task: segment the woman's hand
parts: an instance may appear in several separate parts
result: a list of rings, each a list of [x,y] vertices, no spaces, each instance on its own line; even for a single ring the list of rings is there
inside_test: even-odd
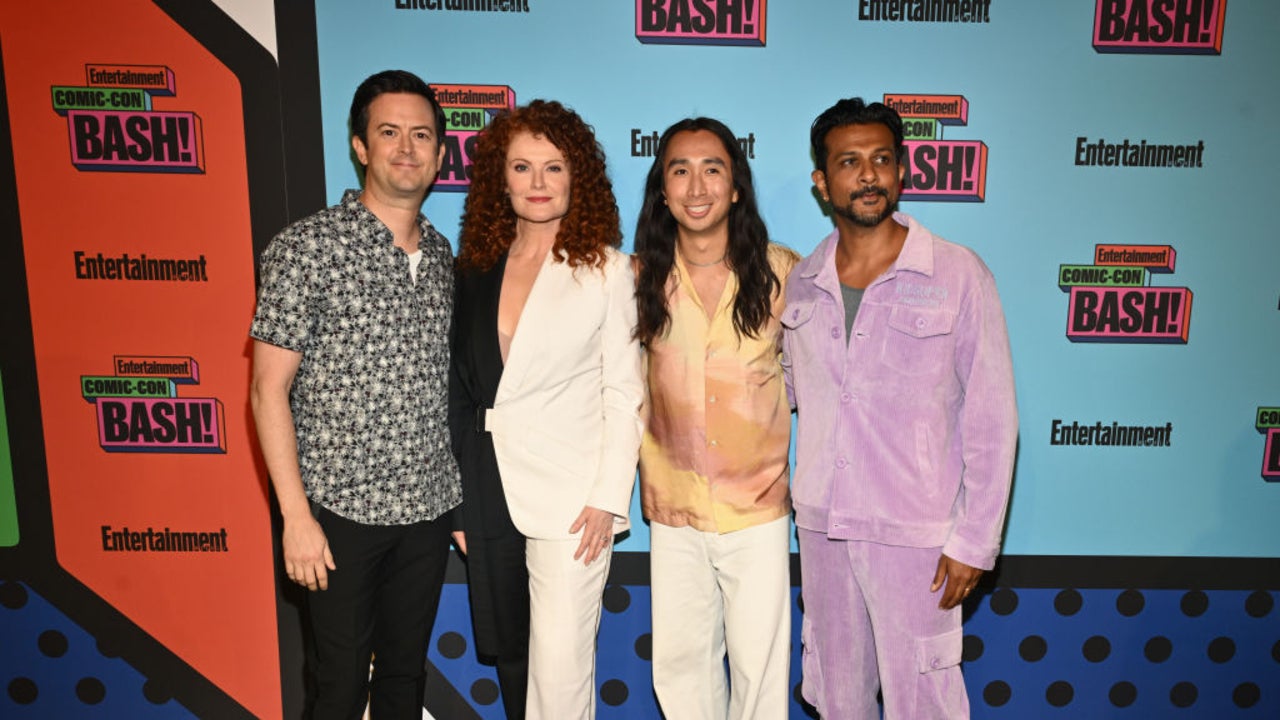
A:
[[[573,557],[574,561],[583,558],[584,565],[590,565],[613,541],[613,534],[614,514],[587,505],[580,513],[569,530],[570,534],[582,531],[580,543]]]

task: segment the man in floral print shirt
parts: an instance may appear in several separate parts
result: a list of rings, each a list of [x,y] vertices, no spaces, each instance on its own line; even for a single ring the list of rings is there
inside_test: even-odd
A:
[[[421,717],[426,647],[439,598],[450,540],[447,513],[462,500],[447,430],[448,335],[452,312],[452,257],[448,243],[419,212],[443,158],[444,116],[431,90],[420,78],[403,71],[386,71],[367,78],[356,91],[351,110],[352,147],[365,172],[363,191],[348,190],[340,203],[293,224],[279,234],[262,256],[261,288],[250,334],[255,339],[251,399],[262,450],[282,512],[285,569],[290,579],[308,588],[308,616],[314,640],[307,709],[315,718],[359,718],[368,700],[374,718]]]

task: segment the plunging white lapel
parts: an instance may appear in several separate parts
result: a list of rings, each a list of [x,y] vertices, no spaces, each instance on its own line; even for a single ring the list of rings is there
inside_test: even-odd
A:
[[[495,405],[508,398],[520,388],[530,368],[534,366],[544,354],[540,349],[544,347],[547,340],[556,338],[555,327],[558,315],[558,298],[562,297],[563,282],[566,277],[572,282],[572,272],[566,263],[555,261],[554,253],[549,251],[545,257],[524,304],[508,351],[508,355],[495,397]]]

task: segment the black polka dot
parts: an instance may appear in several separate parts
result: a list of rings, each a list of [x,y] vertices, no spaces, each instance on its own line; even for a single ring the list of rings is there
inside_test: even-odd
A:
[[[1126,681],[1122,681],[1113,685],[1109,693],[1109,701],[1116,707],[1122,708],[1130,706],[1136,700],[1137,694],[1137,690],[1133,683]]]
[[[989,683],[983,688],[983,698],[987,705],[994,707],[999,707],[1004,705],[1010,700],[1012,695],[1010,686],[1004,681],[997,680]]]
[[[1048,703],[1055,707],[1063,707],[1069,704],[1072,700],[1074,696],[1074,690],[1071,684],[1065,681],[1056,681],[1048,686],[1045,696]]]
[[[1246,601],[1245,606],[1246,611],[1251,617],[1258,618],[1264,617],[1270,613],[1274,606],[1274,599],[1271,593],[1266,591],[1255,591],[1249,595]]]
[[[650,633],[645,633],[636,638],[634,649],[637,656],[646,661],[652,661],[652,637]]]
[[[1233,690],[1232,697],[1234,703],[1237,707],[1244,708],[1249,708],[1255,705],[1260,699],[1261,694],[1258,685],[1252,682],[1247,682],[1239,685]]]
[[[1125,617],[1132,617],[1141,613],[1145,606],[1145,597],[1140,591],[1132,589],[1123,591],[1117,598],[1116,607],[1118,612]]]
[[[804,717],[813,720],[821,720],[819,715],[814,707],[804,700],[802,692],[802,683],[796,683],[793,688],[792,696],[794,701],[801,711]]]
[[[1192,706],[1196,702],[1198,695],[1198,689],[1193,683],[1184,681],[1174,685],[1170,692],[1170,700],[1176,707],[1185,708]]]
[[[18,677],[10,681],[7,688],[10,699],[18,704],[25,705],[33,703],[36,699],[38,695],[38,689],[35,683],[31,679],[24,677]]]
[[[9,609],[18,609],[24,607],[28,600],[28,596],[26,588],[20,583],[8,581],[0,585],[0,604]]]
[[[985,647],[982,639],[975,635],[966,634],[963,638],[962,653],[962,661],[967,662],[972,662],[978,660],[983,655]]]
[[[1184,594],[1180,603],[1182,612],[1189,617],[1198,617],[1206,611],[1209,603],[1207,595],[1203,592],[1195,589]]]
[[[470,687],[470,693],[472,700],[481,705],[486,706],[494,704],[499,699],[499,688],[495,681],[489,678],[481,678],[472,683]]]
[[[618,614],[627,610],[631,603],[631,599],[629,591],[623,585],[612,585],[606,587],[603,596],[603,605],[604,609],[611,613]]]
[[[1026,662],[1037,662],[1045,656],[1047,652],[1047,644],[1043,637],[1036,635],[1031,635],[1023,639],[1019,645],[1019,654]]]
[[[1157,636],[1150,639],[1146,644],[1144,648],[1144,654],[1147,659],[1154,663],[1161,663],[1169,659],[1172,653],[1173,647],[1171,642],[1168,638],[1161,636]]]
[[[1013,613],[1016,609],[1019,603],[1019,599],[1015,591],[1009,588],[1000,588],[991,594],[990,601],[990,607],[995,614],[1002,616],[1007,616]]]
[[[1087,639],[1084,644],[1082,650],[1084,658],[1090,662],[1096,663],[1101,662],[1109,657],[1111,650],[1111,646],[1110,641],[1105,637],[1096,635]]]
[[[172,699],[172,693],[160,682],[151,679],[145,682],[142,689],[143,694],[146,699],[153,704],[160,705],[165,703]]]
[[[51,658],[56,658],[60,657],[66,653],[68,648],[68,642],[64,634],[56,630],[47,630],[38,637],[37,644],[42,654]]]
[[[107,658],[116,658],[120,656],[120,651],[115,644],[116,640],[108,640],[101,637],[97,639],[96,648],[101,655]]]
[[[75,693],[77,697],[82,703],[90,705],[95,705],[99,703],[104,699],[106,692],[105,686],[99,679],[92,677],[86,677],[77,682],[75,689]]]
[[[460,634],[456,632],[445,632],[437,639],[437,649],[441,656],[450,659],[457,659],[461,657],[465,654],[467,645],[465,638]]]
[[[1074,589],[1064,589],[1057,594],[1054,601],[1055,610],[1062,616],[1071,616],[1079,612],[1083,604],[1083,599],[1080,593]]]
[[[615,707],[619,706],[626,702],[629,696],[629,689],[625,682],[617,679],[610,679],[603,683],[600,688],[600,699],[607,705]]]
[[[1231,638],[1225,637],[1219,637],[1211,641],[1208,647],[1208,656],[1214,663],[1226,663],[1234,657],[1236,650],[1235,642]]]

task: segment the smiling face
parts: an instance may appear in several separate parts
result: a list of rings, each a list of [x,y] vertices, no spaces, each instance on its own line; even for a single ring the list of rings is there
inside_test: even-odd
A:
[[[663,194],[666,205],[679,226],[678,231],[682,237],[705,236],[722,234],[727,238],[729,212],[739,196],[733,185],[733,169],[729,155],[718,137],[711,132],[703,130],[681,131],[670,139],[662,160],[664,169]]]
[[[383,202],[394,203],[400,200],[421,201],[437,175],[444,153],[431,106],[425,98],[413,93],[385,93],[375,98],[368,106],[369,121],[365,139],[353,135],[352,146],[359,161],[365,168],[365,190]]]
[[[842,125],[833,129],[825,136],[826,170],[814,170],[812,178],[824,200],[830,202],[838,222],[842,219],[860,227],[873,228],[891,217],[898,205],[904,168],[897,160],[892,130],[880,123]]]
[[[507,191],[515,214],[522,223],[559,223],[569,210],[571,171],[563,153],[552,143],[543,136],[521,131],[513,135],[507,148],[505,172]]]

